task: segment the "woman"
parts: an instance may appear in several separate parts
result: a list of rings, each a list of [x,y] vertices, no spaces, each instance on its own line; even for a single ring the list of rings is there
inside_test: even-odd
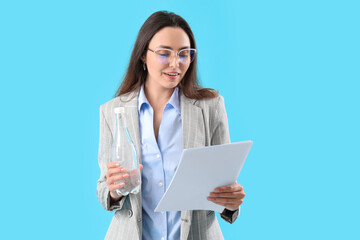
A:
[[[105,238],[107,239],[224,239],[213,211],[204,210],[155,213],[154,209],[166,190],[175,172],[183,149],[188,148],[221,144],[230,142],[226,112],[223,98],[215,90],[202,88],[198,85],[196,69],[196,46],[193,34],[189,26],[185,20],[176,14],[162,11],[153,14],[147,19],[141,28],[135,43],[126,75],[114,98],[100,107],[100,122],[99,165],[102,172],[97,184],[97,194],[100,202],[107,211],[116,211]],[[126,122],[137,149],[140,154],[142,182],[140,194],[123,196],[117,194],[116,189],[124,187],[124,183],[114,184],[119,180],[127,178],[128,174],[118,163],[110,162],[110,152],[115,125],[114,112],[114,107],[124,107],[126,114]],[[231,224],[236,218],[245,194],[242,186],[237,184],[216,188],[207,199],[226,208],[220,215]]]

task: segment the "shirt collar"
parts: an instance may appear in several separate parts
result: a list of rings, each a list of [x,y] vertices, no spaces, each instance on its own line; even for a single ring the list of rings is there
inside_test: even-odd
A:
[[[174,90],[174,91],[172,95],[167,104],[168,104],[172,105],[174,109],[178,112],[179,115],[180,113],[180,100],[179,89],[177,86]]]
[[[166,105],[169,104],[180,114],[181,113],[180,106],[180,100],[179,89],[177,86],[174,90],[172,95]],[[138,98],[138,110],[140,113],[141,108],[144,103],[148,104],[150,107],[150,105],[145,95],[144,88],[144,84],[142,84],[140,90]]]
[[[143,87],[145,85],[141,85],[141,86],[138,98],[138,111],[140,112],[142,105],[145,103],[149,105],[150,105],[145,95],[145,93]]]

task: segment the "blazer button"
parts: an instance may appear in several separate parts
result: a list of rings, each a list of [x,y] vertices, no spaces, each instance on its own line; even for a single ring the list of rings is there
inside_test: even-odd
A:
[[[128,217],[131,218],[133,214],[132,210],[129,210],[128,213]]]

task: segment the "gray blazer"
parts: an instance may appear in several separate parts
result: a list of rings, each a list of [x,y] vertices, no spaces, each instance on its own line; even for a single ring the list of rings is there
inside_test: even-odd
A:
[[[106,211],[116,211],[114,215],[106,235],[105,239],[115,239],[138,240],[142,238],[142,213],[141,192],[135,195],[130,194],[117,202],[111,202],[108,188],[106,182],[107,164],[110,160],[110,154],[114,130],[115,132],[115,117],[113,109],[116,107],[125,107],[126,119],[129,132],[134,142],[136,149],[139,154],[141,164],[141,151],[139,127],[138,102],[138,97],[139,91],[135,91],[115,98],[100,106],[100,133],[98,159],[101,172],[99,180],[97,182],[97,194],[99,201]],[[230,143],[230,139],[228,127],[228,122],[223,97],[219,95],[217,98],[198,100],[187,98],[180,90],[180,98],[182,125],[183,143],[183,149],[196,147]],[[213,211],[198,210],[181,212],[181,240],[190,239],[197,239],[218,240],[223,239],[222,233],[215,215]]]

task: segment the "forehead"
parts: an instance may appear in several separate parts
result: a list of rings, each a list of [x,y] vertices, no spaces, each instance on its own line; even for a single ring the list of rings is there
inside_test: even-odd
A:
[[[167,46],[171,47],[171,48],[176,50],[185,47],[190,47],[190,40],[188,36],[184,30],[182,28],[178,27],[165,27],[156,33],[151,40],[149,44],[150,49],[151,48],[155,48],[161,46],[159,45]]]

